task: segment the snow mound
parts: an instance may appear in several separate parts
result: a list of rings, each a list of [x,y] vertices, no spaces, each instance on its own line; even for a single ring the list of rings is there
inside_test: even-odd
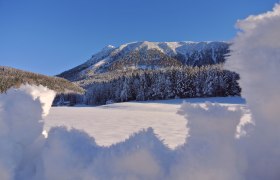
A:
[[[186,144],[182,148],[182,149],[177,156],[177,163],[171,169],[172,173],[170,179],[195,179],[236,180],[243,179],[243,173],[245,169],[245,163],[238,152],[238,139],[235,138],[236,129],[242,115],[242,111],[239,107],[231,110],[229,107],[211,103],[202,104],[192,104],[186,103],[183,104],[179,113],[184,116],[188,121],[188,126],[190,130],[190,136]]]
[[[241,78],[240,82],[244,96],[252,113],[255,126],[254,130],[250,135],[250,141],[246,143],[247,148],[246,148],[249,167],[248,168],[248,175],[247,179],[279,179],[280,175],[279,171],[280,167],[280,138],[280,115],[279,111],[280,103],[280,98],[279,94],[280,90],[280,75],[279,71],[280,67],[280,6],[279,4],[274,7],[273,11],[254,16],[251,16],[244,20],[238,21],[237,27],[241,30],[231,46],[231,55],[227,62],[227,68],[240,74]]]
[[[43,123],[42,122],[43,116],[47,114],[51,106],[51,103],[54,97],[55,93],[42,86],[37,87],[26,85],[18,89],[11,89],[7,91],[7,94],[0,94],[0,179],[17,179],[23,175],[29,174],[32,169],[28,168],[35,166],[35,162],[32,161],[37,155],[37,149],[40,145],[40,142],[42,138]]]

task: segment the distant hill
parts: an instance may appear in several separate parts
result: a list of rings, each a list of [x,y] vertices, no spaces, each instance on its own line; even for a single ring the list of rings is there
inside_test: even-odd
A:
[[[45,86],[57,92],[58,93],[77,93],[79,94],[84,92],[84,90],[76,84],[72,83],[65,79],[57,77],[52,77],[39,74],[25,71],[16,69],[10,67],[0,66],[0,91],[1,93],[7,91],[9,88],[14,87],[18,87],[22,84],[41,85]]]
[[[118,47],[110,46],[105,47],[99,52],[93,55],[89,60],[82,64],[58,75],[58,76],[69,80],[75,82],[83,87],[89,87],[91,83],[100,79],[104,80],[104,77],[120,72],[135,70],[153,70],[174,67],[189,66],[193,67],[196,66],[200,67],[201,66],[223,63],[229,51],[229,43],[223,42],[192,42],[188,41],[180,42],[151,42],[145,41],[143,42],[135,42],[122,45]]]

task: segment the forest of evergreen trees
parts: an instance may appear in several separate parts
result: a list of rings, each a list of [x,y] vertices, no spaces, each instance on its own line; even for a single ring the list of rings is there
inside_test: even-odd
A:
[[[154,70],[143,69],[133,70],[119,70],[109,73],[100,74],[90,81],[85,83],[86,92],[83,96],[81,88],[62,78],[50,77],[6,67],[0,67],[0,92],[4,92],[11,87],[17,87],[21,84],[27,83],[46,86],[54,90],[58,93],[54,101],[54,105],[73,105],[81,103],[92,105],[98,105],[116,102],[121,102],[137,100],[138,101],[183,98],[229,96],[240,96],[241,90],[237,81],[239,78],[239,74],[226,70],[224,70],[221,64],[196,67],[186,66],[165,68]]]
[[[139,101],[168,99],[179,98],[209,97],[224,96],[240,96],[241,90],[237,81],[240,77],[237,73],[226,70],[223,70],[222,65],[212,65],[197,67],[187,67],[189,66],[167,68],[155,70],[139,70],[122,72],[113,78],[102,81],[95,82],[88,87],[82,102],[91,105],[97,105],[115,102],[121,102],[137,100]]]

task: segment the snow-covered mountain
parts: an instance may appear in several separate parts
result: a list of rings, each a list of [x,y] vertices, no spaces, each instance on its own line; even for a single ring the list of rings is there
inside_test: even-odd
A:
[[[189,41],[181,42],[152,42],[144,41],[142,42],[135,42],[126,44],[116,47],[110,45],[104,48],[99,52],[93,55],[89,60],[82,64],[58,75],[71,81],[78,81],[91,78],[98,74],[115,71],[121,71],[129,69],[155,69],[174,66],[183,66],[181,65],[197,66],[220,63],[225,61],[225,56],[229,51],[229,43],[223,42],[193,42]]]

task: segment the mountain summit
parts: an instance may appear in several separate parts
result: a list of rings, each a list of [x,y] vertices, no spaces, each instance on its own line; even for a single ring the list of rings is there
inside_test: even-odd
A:
[[[58,75],[71,81],[78,81],[92,78],[101,74],[114,71],[122,71],[130,69],[158,69],[167,67],[188,65],[189,66],[198,66],[221,63],[225,61],[225,57],[229,50],[229,43],[225,42],[194,42],[190,41],[174,42],[152,42],[145,41],[141,42],[135,42],[124,44],[118,47],[115,47],[111,45],[105,47],[99,52],[93,55],[89,60],[82,64]]]

